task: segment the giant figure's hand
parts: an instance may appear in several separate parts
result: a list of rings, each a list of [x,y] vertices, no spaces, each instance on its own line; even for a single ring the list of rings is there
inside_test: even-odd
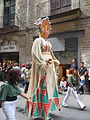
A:
[[[61,64],[60,63],[57,59],[52,61],[57,65]]]
[[[49,65],[47,62],[44,62],[42,66],[41,65],[41,69],[45,70],[48,69]]]

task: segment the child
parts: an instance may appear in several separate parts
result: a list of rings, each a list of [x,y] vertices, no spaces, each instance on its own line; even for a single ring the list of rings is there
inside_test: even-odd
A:
[[[11,69],[8,74],[7,78],[7,82],[4,83],[0,88],[0,102],[2,102],[2,108],[5,114],[7,120],[16,120],[15,116],[16,106],[17,96],[19,95],[27,99],[28,101],[28,97],[23,93],[22,93],[17,84],[19,81],[19,77],[18,70],[14,69]]]
[[[62,77],[61,81],[60,82],[60,90],[63,91],[67,91],[67,80],[66,82],[65,77]]]

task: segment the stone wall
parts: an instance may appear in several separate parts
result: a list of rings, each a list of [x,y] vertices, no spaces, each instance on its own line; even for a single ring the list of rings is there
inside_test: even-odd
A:
[[[16,0],[16,21],[17,19],[16,24],[20,25],[19,26],[20,30],[27,28],[26,27],[27,11],[27,1],[25,0]]]

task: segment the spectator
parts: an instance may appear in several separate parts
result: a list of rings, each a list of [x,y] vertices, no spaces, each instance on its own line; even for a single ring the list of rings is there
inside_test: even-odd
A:
[[[79,83],[79,88],[78,93],[81,92],[81,94],[84,94],[84,90],[83,87],[85,86],[88,79],[88,73],[87,69],[84,65],[84,62],[81,62],[80,64],[80,68],[78,69]]]
[[[21,74],[22,85],[24,88],[25,84],[25,72],[26,68],[24,63],[23,65],[22,63]]]
[[[0,81],[3,81],[3,77],[2,68],[0,65]]]
[[[74,69],[70,68],[68,79],[68,89],[65,97],[64,98],[63,102],[62,103],[63,108],[64,107],[68,107],[68,99],[71,93],[73,94],[76,100],[76,101],[78,104],[81,110],[82,108],[82,110],[87,107],[79,100],[77,93],[76,88],[75,82],[76,84],[76,78],[74,76]]]
[[[77,71],[78,67],[77,65],[77,61],[74,57],[72,60],[72,64],[71,64],[70,68],[76,69]]]
[[[18,86],[19,78],[17,70],[13,69],[11,69],[8,74],[7,78],[7,82],[4,83],[0,88],[0,101],[1,105],[6,117],[6,120],[17,120],[15,118],[16,104],[17,96],[20,95],[25,98],[28,99],[28,98],[25,94],[21,92],[20,88]]]
[[[9,70],[13,68],[13,63],[8,63],[7,70],[7,75],[9,71]]]
[[[14,65],[13,69],[16,69],[20,71],[20,69],[18,65],[18,63],[14,63]]]
[[[25,91],[23,92],[27,93],[29,85],[31,74],[31,70],[32,64],[27,64],[26,67],[25,74],[25,78],[26,82]]]
[[[7,74],[7,63],[3,63],[2,69],[3,77],[4,82],[5,81]]]
[[[65,77],[62,77],[61,81],[60,82],[60,91],[67,91],[67,80],[66,82]]]

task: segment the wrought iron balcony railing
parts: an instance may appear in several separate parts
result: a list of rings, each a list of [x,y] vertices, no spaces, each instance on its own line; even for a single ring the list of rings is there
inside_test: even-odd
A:
[[[11,26],[15,25],[15,13],[11,13],[13,14],[10,14],[3,16],[0,17],[0,28],[8,27]]]
[[[24,23],[18,14],[14,13],[6,15],[3,16],[0,16],[0,29],[3,28],[14,26],[20,28],[22,26],[26,27],[25,26],[26,23]]]
[[[15,24],[15,13],[13,13],[6,16],[3,16],[3,25],[4,27],[9,26],[11,26]]]

